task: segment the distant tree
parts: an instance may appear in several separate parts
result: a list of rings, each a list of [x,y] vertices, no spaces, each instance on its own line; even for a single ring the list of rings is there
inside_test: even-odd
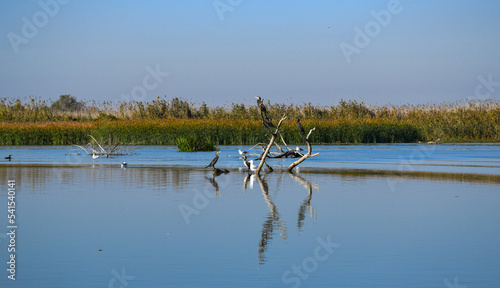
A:
[[[77,101],[77,97],[67,94],[63,95],[60,95],[60,99],[51,104],[51,108],[58,111],[71,112],[83,109],[85,105],[83,101]]]

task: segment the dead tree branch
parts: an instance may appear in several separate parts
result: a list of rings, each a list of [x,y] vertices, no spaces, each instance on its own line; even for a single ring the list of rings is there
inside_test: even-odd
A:
[[[259,175],[262,168],[265,162],[267,156],[276,138],[278,133],[279,133],[279,129],[282,123],[287,117],[288,116],[284,115],[283,116],[276,127],[276,129],[274,133],[272,133],[270,129],[265,125],[269,132],[270,132],[272,136],[269,144],[267,145],[266,150],[265,150],[260,163],[256,171],[256,174]]]
[[[288,167],[287,171],[291,173],[294,168],[303,162],[307,159],[311,157],[313,157],[319,155],[319,153],[312,154],[312,147],[309,138],[311,134],[315,129],[315,128],[316,127],[312,128],[304,139],[306,141],[308,148],[308,149],[307,153],[298,160],[293,163]]]

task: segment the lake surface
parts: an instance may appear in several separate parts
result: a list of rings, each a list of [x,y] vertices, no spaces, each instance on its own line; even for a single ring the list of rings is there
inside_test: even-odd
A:
[[[0,216],[0,256],[4,273],[0,273],[0,287],[497,287],[500,279],[500,208],[500,163],[500,146],[493,144],[446,144],[438,145],[400,144],[396,145],[342,145],[313,147],[320,155],[304,162],[297,174],[281,173],[294,159],[268,160],[276,171],[258,176],[243,171],[237,150],[249,147],[222,146],[218,167],[230,169],[230,173],[216,176],[210,168],[203,169],[214,156],[214,152],[180,153],[172,146],[134,146],[134,154],[110,159],[92,159],[66,147],[0,147],[2,154],[13,154],[13,161],[2,160],[0,167]],[[16,179],[16,281],[8,279],[7,182]],[[413,175],[367,173],[368,171],[426,172]],[[122,161],[130,163],[127,169],[119,168]]]
[[[306,168],[337,169],[359,169],[374,170],[417,171],[490,174],[500,175],[500,144],[496,143],[444,144],[438,145],[416,144],[382,144],[348,145],[319,145],[313,146],[313,153],[319,152],[320,156],[309,159],[299,166]],[[127,151],[131,151],[132,155],[118,157],[111,159],[93,159],[79,148],[68,146],[2,146],[0,152],[6,156],[12,153],[13,161],[9,162],[5,161],[0,163],[5,165],[28,164],[55,165],[118,165],[123,161],[128,162],[130,166],[159,167],[169,166],[197,168],[206,166],[214,158],[214,152],[179,153],[175,146],[130,146]],[[249,160],[258,156],[263,151],[255,148],[240,146],[221,146],[218,167],[229,168],[243,168],[243,163],[238,153],[239,149],[249,152]],[[275,169],[286,169],[295,159],[275,159],[270,162]]]

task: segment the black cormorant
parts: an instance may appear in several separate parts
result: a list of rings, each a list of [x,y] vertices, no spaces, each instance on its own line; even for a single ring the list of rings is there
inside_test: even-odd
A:
[[[300,134],[303,139],[307,138],[305,136],[305,130],[301,123],[300,124],[300,120],[301,119],[297,118],[297,124],[299,131]]]
[[[219,158],[218,153],[219,155],[220,151],[217,151],[216,154],[215,158],[213,159],[209,165],[204,168],[206,168],[210,167],[215,168],[214,166],[217,162]]]
[[[263,101],[261,97],[257,96],[256,99],[257,97],[257,102],[262,118],[267,117],[267,110],[264,104],[263,105]]]
[[[276,128],[276,127],[271,121],[268,117],[263,117],[262,120],[265,127],[270,128]]]
[[[247,161],[247,156],[244,155],[243,157],[243,161],[244,165],[248,168],[249,171],[251,167],[250,162]]]

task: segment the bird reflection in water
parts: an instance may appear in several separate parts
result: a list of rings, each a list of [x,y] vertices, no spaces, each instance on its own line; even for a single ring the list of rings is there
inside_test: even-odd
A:
[[[220,192],[219,185],[215,179],[217,177],[224,174],[224,175],[229,173],[229,171],[225,169],[219,169],[215,168],[214,171],[214,172],[211,178],[205,176],[205,179],[207,179],[215,190],[217,196],[220,196]]]
[[[211,177],[213,178],[207,177],[205,175],[205,177],[215,189],[216,191],[216,195],[219,196],[220,196],[220,191],[219,186],[216,180],[215,181],[215,176]]]
[[[259,241],[258,253],[259,265],[265,264],[267,260],[266,255],[269,245],[274,236],[278,230],[281,239],[286,240],[288,236],[287,231],[287,223],[282,218],[269,193],[269,186],[265,178],[259,175],[252,173],[248,173],[243,180],[243,186],[244,190],[253,188],[255,181],[257,182],[262,192],[263,197],[268,207],[269,211],[262,225],[261,234]],[[306,180],[302,177],[295,174],[291,174],[290,177],[297,182],[306,188],[307,192],[307,196],[302,202],[298,210],[297,225],[299,232],[302,230],[307,213],[309,214],[312,219],[316,219],[316,209],[311,205],[313,188],[319,192],[319,187],[316,183]],[[216,181],[216,177],[226,173],[214,173],[213,177],[205,177],[215,190],[217,196],[220,196],[220,191],[218,182]],[[227,177],[222,177],[225,181],[229,181]],[[281,176],[278,180],[278,185],[282,180]],[[222,183],[223,188],[227,183]]]
[[[255,183],[256,175],[254,174],[248,173],[246,177],[244,178],[243,185],[243,189],[246,190],[248,189],[246,188],[253,189],[254,181]]]

